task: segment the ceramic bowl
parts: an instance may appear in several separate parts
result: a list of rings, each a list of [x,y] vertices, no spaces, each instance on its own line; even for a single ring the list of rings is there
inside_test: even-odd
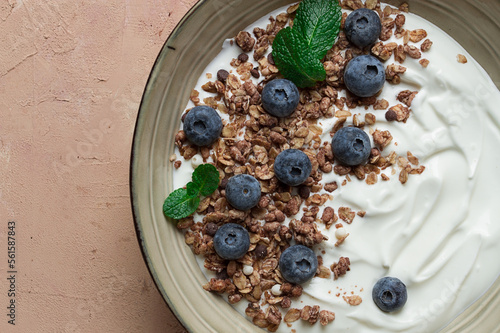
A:
[[[185,244],[183,234],[162,214],[162,203],[172,190],[172,165],[168,158],[174,151],[174,136],[179,127],[181,115],[188,100],[192,88],[206,66],[218,53],[224,40],[235,36],[240,30],[267,13],[292,1],[284,0],[205,0],[197,3],[184,17],[168,38],[155,63],[145,89],[136,124],[131,159],[131,197],[138,238],[152,276],[165,300],[188,331],[195,332],[263,332],[238,313],[219,296],[204,291],[201,287],[206,281],[190,248]],[[497,41],[500,34],[500,3],[496,0],[408,0],[412,12],[424,17],[441,28],[453,37],[486,69],[498,87],[500,83],[500,45]],[[442,332],[497,332],[500,320],[497,314],[500,309],[500,280],[498,280],[484,296],[446,327]],[[388,3],[398,6],[404,1],[388,1]]]

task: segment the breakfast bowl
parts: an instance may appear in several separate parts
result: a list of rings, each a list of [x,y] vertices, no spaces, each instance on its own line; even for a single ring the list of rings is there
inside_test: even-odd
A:
[[[213,0],[201,0],[191,9],[172,32],[162,49],[153,67],[142,98],[135,129],[131,158],[130,183],[132,206],[138,240],[151,275],[164,299],[187,330],[191,332],[262,332],[220,296],[205,291],[202,287],[207,281],[194,254],[173,221],[163,215],[162,207],[165,199],[174,189],[173,182],[174,167],[169,159],[174,152],[174,138],[193,88],[206,67],[220,51],[224,40],[231,38],[250,24],[275,9],[293,3],[285,0],[271,1]],[[411,12],[425,18],[453,37],[484,68],[496,85],[500,88],[500,44],[495,42],[500,34],[500,7],[497,0],[422,0],[394,1],[390,0],[384,2],[398,7],[403,1],[409,4]],[[496,332],[500,330],[500,320],[495,314],[500,308],[500,278],[482,295],[477,295],[477,300],[443,328],[441,332]]]

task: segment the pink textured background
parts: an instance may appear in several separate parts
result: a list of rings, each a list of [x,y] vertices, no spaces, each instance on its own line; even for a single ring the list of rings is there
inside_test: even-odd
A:
[[[129,161],[133,131],[141,95],[153,63],[162,45],[176,24],[196,0],[64,0],[52,1],[30,0],[0,0],[0,273],[0,332],[184,332],[164,302],[151,279],[142,257],[135,233],[129,199]],[[7,325],[7,254],[6,233],[8,220],[16,221],[17,269],[16,326]]]

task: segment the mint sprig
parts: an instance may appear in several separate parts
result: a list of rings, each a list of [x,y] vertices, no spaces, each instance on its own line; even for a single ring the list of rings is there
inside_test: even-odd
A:
[[[187,217],[195,212],[199,205],[200,201],[200,196],[207,196],[213,193],[217,188],[219,184],[219,172],[212,164],[202,164],[195,169],[192,175],[192,181],[187,184],[185,188],[180,188],[172,192],[166,199],[163,206],[163,211],[165,215],[174,219],[179,219]]]
[[[326,80],[326,73],[321,61],[328,51],[333,45],[339,33],[342,14],[340,6],[337,0],[303,0],[300,4],[295,17],[292,28],[288,27],[279,31],[274,40],[272,53],[275,64],[284,76],[294,82],[297,86],[302,88],[312,86],[318,81]]]

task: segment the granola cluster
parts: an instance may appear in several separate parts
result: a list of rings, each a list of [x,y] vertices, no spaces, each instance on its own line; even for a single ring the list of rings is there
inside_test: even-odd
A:
[[[176,135],[175,142],[181,156],[187,161],[199,154],[205,163],[213,163],[220,172],[220,187],[210,196],[203,199],[196,212],[203,218],[197,222],[192,216],[179,221],[178,228],[185,230],[185,242],[193,248],[194,253],[205,257],[204,267],[216,275],[202,287],[207,291],[227,295],[229,303],[249,302],[245,312],[255,325],[274,332],[282,322],[289,324],[300,319],[313,324],[319,321],[322,326],[335,320],[335,314],[318,306],[305,306],[300,309],[290,307],[302,293],[302,286],[287,283],[281,275],[278,265],[280,255],[293,241],[310,247],[330,240],[322,234],[320,226],[339,229],[365,216],[366,212],[353,210],[349,207],[339,207],[337,212],[325,204],[332,199],[339,186],[345,186],[355,178],[369,185],[388,180],[399,171],[399,181],[405,184],[409,175],[422,173],[425,168],[411,152],[399,157],[394,151],[385,152],[394,139],[389,131],[376,129],[377,117],[385,117],[386,121],[406,122],[411,115],[411,104],[418,91],[402,90],[396,98],[401,104],[391,106],[387,100],[377,97],[359,98],[348,93],[344,94],[343,73],[348,62],[356,55],[370,52],[386,63],[393,55],[396,63],[386,65],[386,74],[389,84],[399,84],[406,70],[402,65],[407,57],[418,59],[433,45],[424,29],[404,30],[406,4],[397,9],[387,6],[382,8],[379,0],[342,0],[341,5],[347,9],[369,8],[377,11],[382,21],[381,40],[368,50],[362,50],[350,44],[342,30],[335,44],[322,61],[328,78],[311,89],[300,89],[300,102],[295,112],[289,118],[276,118],[265,112],[261,104],[260,95],[265,84],[279,75],[269,50],[278,31],[288,25],[293,25],[297,3],[271,20],[266,28],[255,28],[252,33],[240,31],[233,40],[243,53],[230,62],[231,71],[220,70],[215,80],[206,82],[201,89],[214,95],[200,100],[199,91],[193,90],[190,99],[196,105],[209,105],[225,116],[221,138],[209,147],[198,147],[190,143],[181,129]],[[367,164],[354,167],[343,166],[336,161],[329,142],[322,141],[323,129],[318,123],[318,119],[335,119],[330,136],[347,124],[366,129],[372,136],[375,146],[372,150]],[[298,188],[292,188],[279,182],[274,174],[273,165],[278,153],[289,148],[300,149],[308,156],[312,164],[311,176]],[[217,255],[213,246],[213,237],[219,226],[228,222],[240,224],[249,230],[251,245],[246,255],[237,260],[227,261]],[[262,196],[257,206],[247,212],[231,208],[225,197],[225,187],[229,177],[243,173],[253,175],[261,184]],[[347,274],[350,269],[350,259],[345,256],[325,267],[322,258],[318,257],[319,266],[315,277],[336,280]],[[323,174],[334,173],[344,179],[340,182],[322,183]],[[361,296],[342,296],[349,305],[356,306],[362,302]],[[349,234],[338,236],[334,246],[341,247]],[[176,169],[180,167],[181,162],[174,155],[170,159]],[[363,115],[356,110],[370,107],[375,111]],[[401,43],[383,43],[394,35]],[[255,68],[248,55],[249,51],[259,66]],[[429,62],[422,58],[421,63],[425,68]],[[413,45],[422,41],[420,48]],[[347,15],[343,14],[342,26]],[[256,85],[252,79],[260,79]]]

